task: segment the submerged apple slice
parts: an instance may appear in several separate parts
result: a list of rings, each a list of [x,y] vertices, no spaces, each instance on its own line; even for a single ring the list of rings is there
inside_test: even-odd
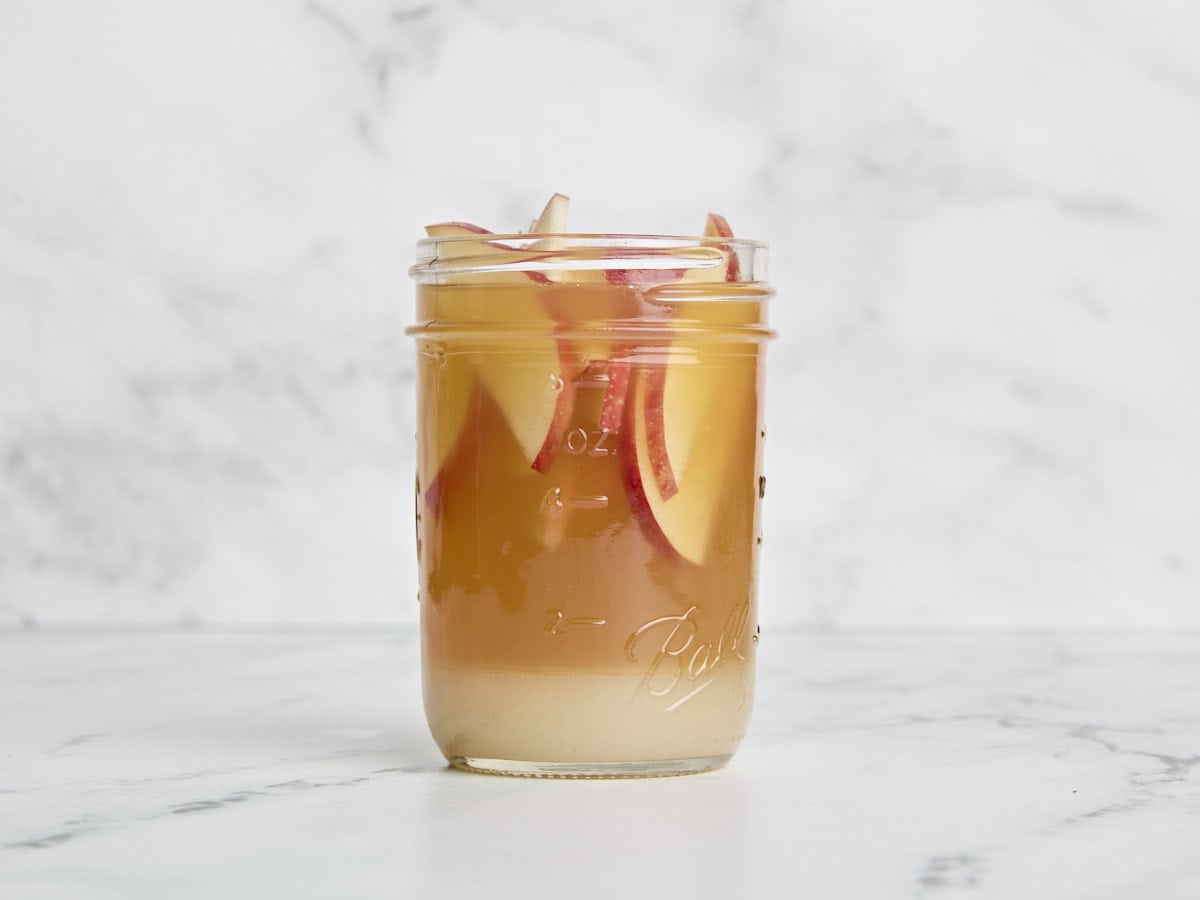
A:
[[[648,536],[659,546],[697,564],[704,562],[714,528],[719,520],[730,465],[748,415],[739,414],[754,397],[754,367],[741,360],[728,364],[698,355],[690,360],[672,361],[670,365],[639,368],[627,401],[621,439],[622,469],[632,509]]]
[[[532,337],[507,343],[503,347],[480,345],[472,349],[423,359],[425,388],[420,392],[421,420],[433,425],[421,429],[420,480],[428,504],[434,509],[439,507],[442,473],[453,464],[453,455],[473,440],[466,432],[480,391],[486,392],[502,414],[527,463],[537,472],[547,471],[564,442],[576,400],[581,356],[569,341],[546,337]]]
[[[491,347],[481,354],[479,364],[480,380],[503,414],[525,457],[533,469],[542,473],[548,469],[563,442],[571,417],[577,392],[578,357],[568,341],[547,337],[532,337],[507,341],[503,348]]]
[[[682,474],[697,431],[701,424],[694,410],[690,420],[672,421],[673,431],[667,431],[666,388],[667,366],[660,365],[644,369],[641,373],[638,394],[635,398],[635,403],[640,399],[641,405],[638,411],[638,423],[643,431],[649,468],[642,466],[643,475],[651,475],[658,494],[664,502],[678,493],[678,483],[675,477],[674,466],[678,466]],[[672,436],[670,448],[667,438],[669,432]],[[677,414],[682,410],[673,409]]]
[[[602,429],[613,434],[620,432],[624,418],[624,413],[628,395],[632,369],[632,365],[624,360],[612,359],[607,364],[606,371],[607,383],[601,409],[599,424]]]
[[[431,510],[440,508],[440,489],[442,474],[451,455],[459,445],[466,421],[478,390],[478,381],[474,365],[465,353],[422,352],[419,359],[422,387],[418,393],[420,421],[427,424],[419,432],[421,443],[419,449],[419,485]]]

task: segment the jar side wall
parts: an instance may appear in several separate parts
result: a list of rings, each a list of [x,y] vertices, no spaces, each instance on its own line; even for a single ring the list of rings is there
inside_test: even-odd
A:
[[[652,301],[630,286],[419,286],[418,367],[419,459],[416,503],[426,704],[431,731],[447,756],[575,762],[722,756],[736,748],[750,714],[757,626],[756,592],[763,427],[763,343],[735,330],[765,324],[764,291],[718,300],[676,296]],[[577,318],[571,332],[552,313],[566,309]],[[492,331],[455,331],[463,323],[495,326]],[[647,321],[662,332],[647,338]]]

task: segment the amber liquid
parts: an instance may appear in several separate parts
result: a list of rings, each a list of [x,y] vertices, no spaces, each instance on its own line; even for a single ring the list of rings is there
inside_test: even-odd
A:
[[[425,696],[431,731],[447,757],[580,763],[728,757],[742,737],[751,709],[757,624],[755,593],[762,472],[762,345],[737,331],[761,321],[763,292],[703,284],[654,293],[619,284],[420,287],[419,318],[453,327],[419,339],[419,459],[416,501]],[[654,436],[652,383],[666,384],[677,435],[666,434],[665,447],[687,444],[687,463],[676,462],[677,495],[654,506],[638,491],[653,490],[657,472],[647,461]],[[530,439],[548,419],[547,436],[534,461]],[[623,375],[628,386],[619,393],[612,383]],[[557,314],[551,325],[540,315],[545,308]]]

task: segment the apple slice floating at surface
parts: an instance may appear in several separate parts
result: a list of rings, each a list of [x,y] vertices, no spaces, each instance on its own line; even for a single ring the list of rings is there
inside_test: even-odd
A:
[[[531,234],[537,235],[541,234],[558,235],[567,232],[567,221],[569,206],[569,197],[555,192],[550,199],[539,217],[531,227]],[[534,243],[531,248],[537,251],[557,251],[563,249],[563,241],[559,238],[548,238]],[[531,272],[525,273],[533,280],[542,284],[562,281],[562,274],[554,271],[544,272]]]
[[[529,352],[516,348],[513,359],[506,362],[497,357],[501,371],[485,364],[482,375],[485,384],[501,409],[534,470],[543,473],[549,468],[561,445],[570,422],[577,390],[575,380],[581,368],[570,342],[560,339],[549,341],[535,339],[527,345]],[[554,193],[532,226],[531,233],[557,235],[566,232],[569,200],[565,195]],[[552,237],[535,242],[530,249],[536,252],[561,250],[562,240]],[[540,284],[547,284],[562,278],[555,272],[527,271],[526,276]],[[553,319],[562,320],[562,311],[547,298],[547,306]]]
[[[457,258],[480,255],[482,247],[484,252],[489,253],[493,250],[498,257],[507,252],[512,252],[512,248],[507,247],[498,242],[474,240],[476,241],[450,242],[444,243],[442,252],[443,258]],[[445,222],[426,226],[425,231],[428,238],[477,238],[482,235],[490,235],[494,233],[472,223],[458,222]]]
[[[664,248],[649,250],[627,251],[629,256],[639,256],[648,260],[665,257],[684,261],[686,265],[666,268],[630,265],[624,268],[608,268],[603,275],[610,284],[623,284],[641,288],[651,288],[655,286],[673,283],[693,284],[714,283],[736,280],[736,276],[730,277],[730,266],[736,267],[732,250],[724,242],[695,248],[681,249]]]
[[[631,502],[642,504],[669,544],[689,559],[703,554],[701,535],[707,536],[707,524],[683,524],[677,509],[687,508],[697,514],[701,496],[717,493],[701,487],[704,465],[692,472],[693,449],[702,424],[698,412],[709,397],[738,397],[709,382],[713,367],[701,362],[645,367],[635,376],[626,362],[608,361],[608,384],[601,412],[601,428],[621,432],[629,443]],[[477,348],[478,381],[500,408],[533,470],[547,472],[565,436],[576,402],[576,376],[590,361],[609,358],[612,349],[604,340],[578,345],[553,333],[573,320],[564,298],[535,291],[505,299],[505,319],[521,323],[532,333],[501,348]],[[521,249],[478,237],[493,232],[466,222],[445,222],[427,227],[429,237],[471,237],[477,240],[447,241],[442,251],[446,258],[495,257],[498,266],[508,259],[537,259],[539,253],[549,256],[562,249],[569,205],[567,196],[555,193],[531,228],[531,235],[544,237]],[[722,242],[708,246],[709,259],[685,268],[628,268],[576,273],[585,281],[605,280],[639,289],[670,283],[737,281],[739,260],[730,246]],[[464,417],[475,384],[456,387],[444,415],[439,413],[437,434],[430,458],[442,466]],[[487,272],[488,280],[543,285],[564,281],[563,273],[552,271]],[[704,233],[709,237],[733,238],[732,230],[724,217],[710,212]],[[723,460],[722,454],[705,452],[695,459]]]
[[[484,240],[479,238],[495,233],[474,224],[463,222],[435,223],[424,228],[429,238],[474,238],[474,240],[446,241],[440,245],[440,256],[444,259],[465,259],[472,258],[501,265],[536,261],[546,256],[537,245],[527,248],[510,246],[498,240]],[[550,283],[545,273],[535,270],[515,271],[491,271],[482,273],[490,283],[526,283],[530,280],[540,284]]]
[[[730,238],[734,237],[733,231],[727,220],[723,215],[710,212],[707,217],[704,233],[705,236],[717,236]]]
[[[560,193],[555,193],[547,203],[538,219],[534,223],[530,233],[537,234],[547,234],[558,235],[566,233],[570,198]]]
[[[507,341],[503,346],[481,346],[477,352],[479,382],[499,407],[531,467],[542,473],[549,467],[565,434],[574,404],[577,355],[568,342],[556,338],[553,332],[561,324],[563,310],[556,308],[551,297],[535,290],[491,297],[488,302],[503,303],[503,318],[530,334]],[[477,239],[492,232],[470,223],[450,222],[426,227],[427,234],[434,238],[472,237],[477,240],[447,241],[441,249],[446,258],[478,257],[487,262],[493,257],[499,266],[506,261],[537,260],[562,247],[561,238],[549,237],[522,248],[511,247],[499,241]],[[531,228],[537,234],[558,235],[565,231],[570,199],[555,193]],[[529,270],[509,272],[486,272],[488,284],[550,284],[553,273]]]
[[[754,399],[755,367],[740,359],[729,365],[699,354],[689,360],[672,361],[668,366],[639,367],[627,401],[621,437],[622,468],[631,506],[646,534],[660,546],[695,564],[704,562],[730,474],[728,470],[738,442],[745,437],[737,432],[747,418],[737,412]]]
[[[733,230],[723,215],[710,212],[707,217],[704,236],[717,237],[734,238]],[[728,261],[725,273],[725,280],[731,282],[738,282],[740,275],[739,268],[739,262],[736,252],[727,244],[720,244],[721,249],[728,254]]]

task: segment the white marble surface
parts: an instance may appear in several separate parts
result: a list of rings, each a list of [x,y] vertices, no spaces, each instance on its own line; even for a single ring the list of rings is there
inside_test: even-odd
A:
[[[492,896],[497,897],[814,897],[1193,898],[1200,892],[1200,706],[1200,635],[1017,635],[816,633],[776,628],[764,632],[759,699],[751,732],[730,768],[710,775],[626,782],[556,782],[469,775],[446,770],[427,735],[419,708],[415,637],[411,631],[299,633],[0,633],[0,897],[23,898]]]
[[[573,194],[578,229],[695,231],[709,207],[724,211],[740,232],[772,242],[780,340],[773,348],[763,618],[774,623],[1200,626],[1200,416],[1200,10],[1184,0],[1067,0],[751,3],[353,0],[8,1],[0,11],[0,623],[155,623],[404,622],[416,619],[409,496],[413,441],[407,264],[422,223],[455,217],[521,227],[553,189]]]

